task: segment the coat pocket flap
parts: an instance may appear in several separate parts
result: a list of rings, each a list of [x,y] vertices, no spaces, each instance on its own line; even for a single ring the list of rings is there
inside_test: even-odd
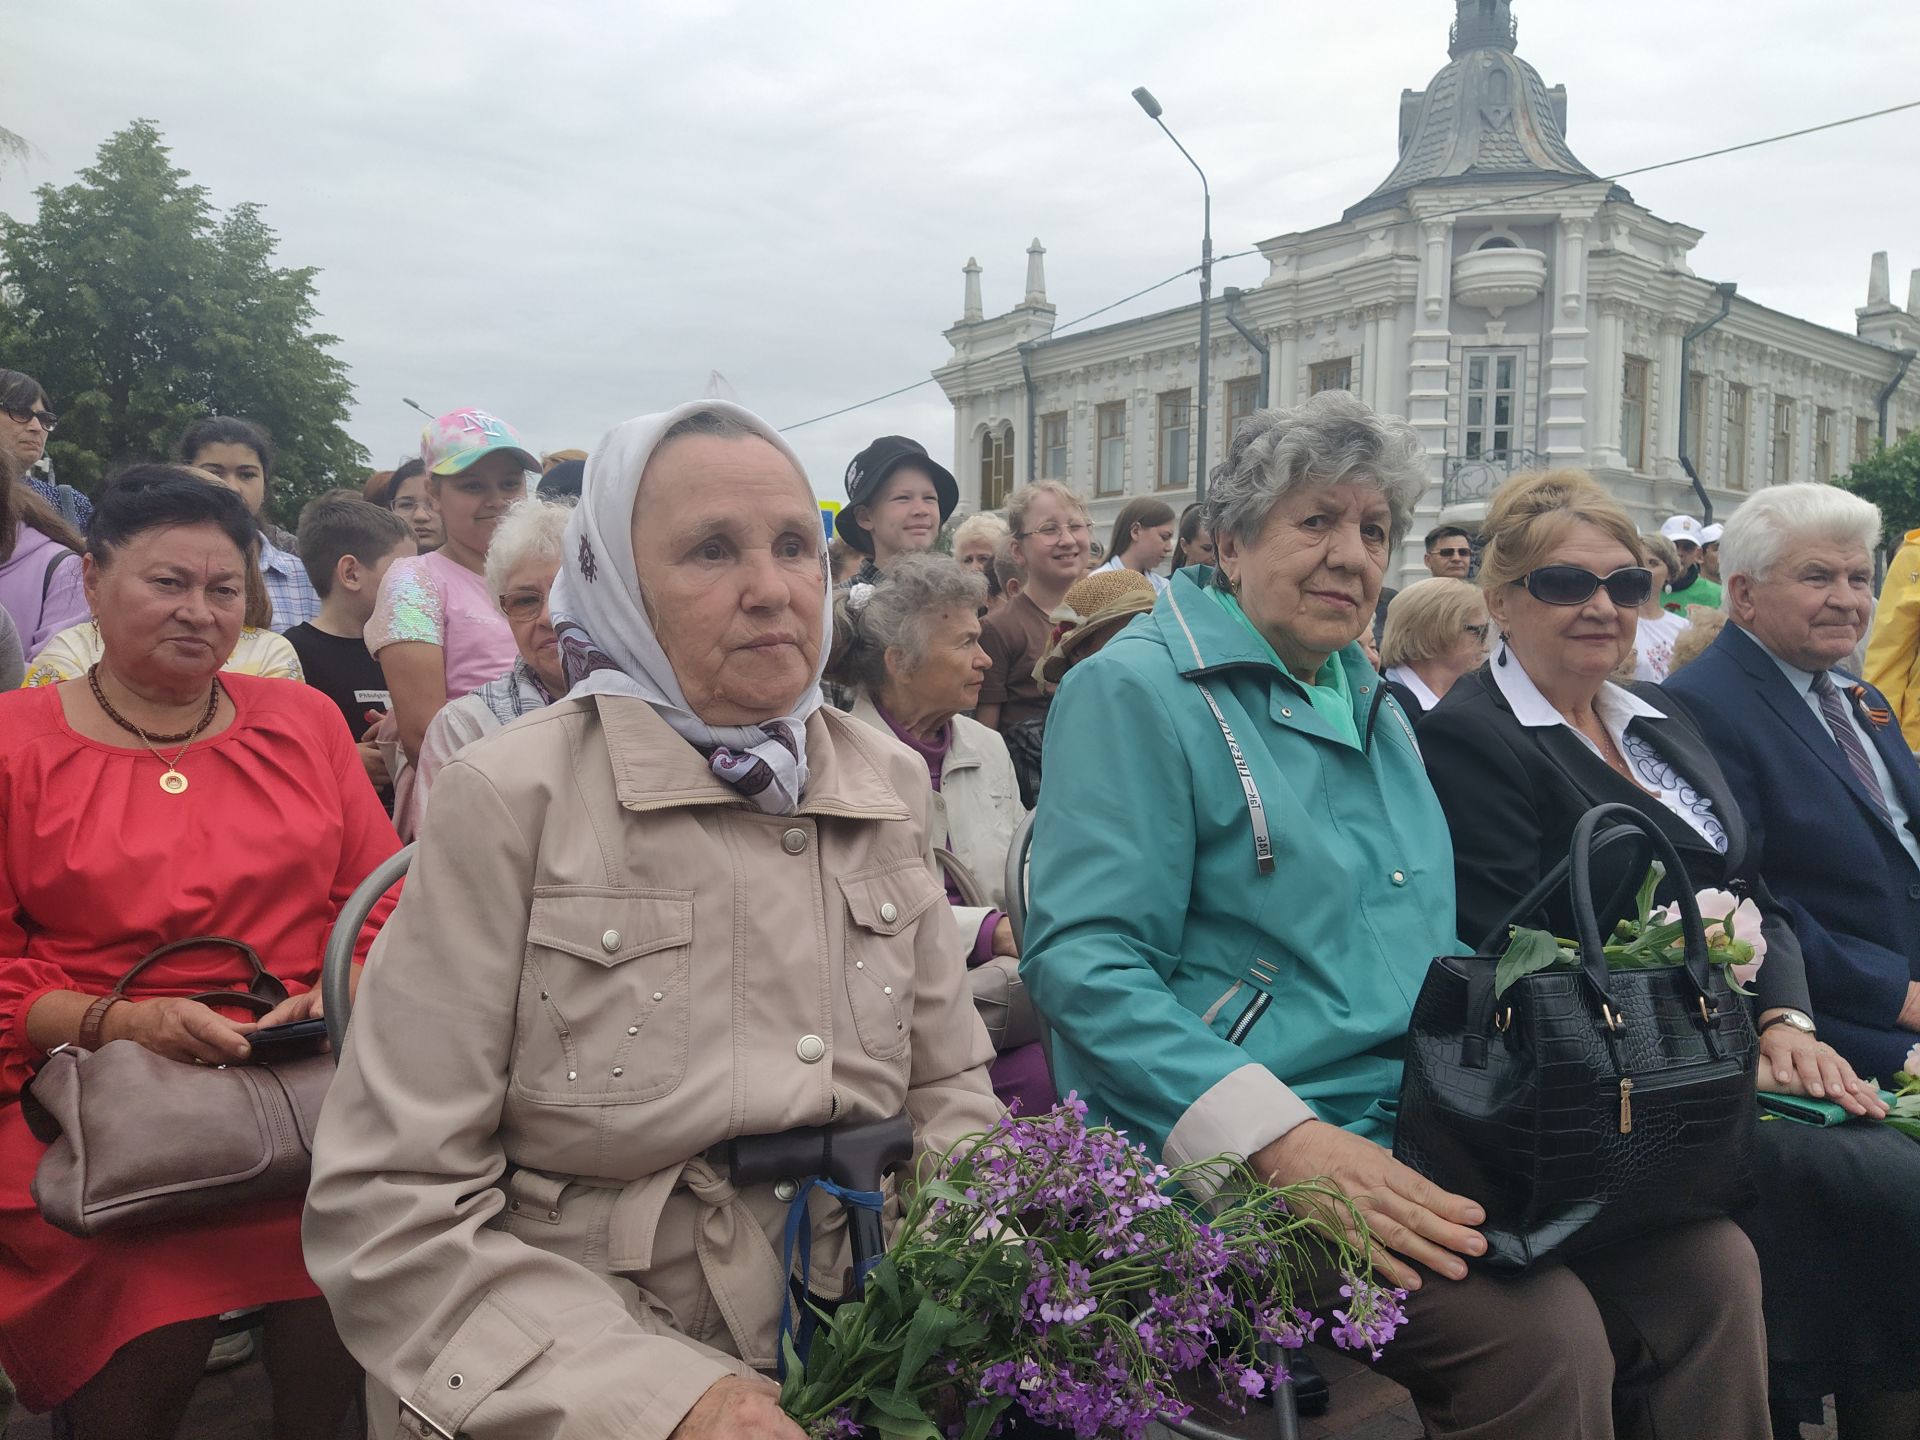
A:
[[[542,1333],[531,1319],[495,1291],[486,1293],[440,1352],[412,1394],[401,1404],[429,1424],[435,1433],[449,1437],[456,1436],[474,1408],[552,1346],[552,1336]]]
[[[868,872],[840,878],[840,884],[854,922],[862,928],[883,936],[896,936],[944,896],[944,892],[923,864],[906,862],[878,872]]]
[[[551,949],[608,967],[663,950],[691,945],[693,937],[693,892],[684,890],[642,890],[584,886],[557,886],[536,888],[529,913],[528,941],[531,946]]]

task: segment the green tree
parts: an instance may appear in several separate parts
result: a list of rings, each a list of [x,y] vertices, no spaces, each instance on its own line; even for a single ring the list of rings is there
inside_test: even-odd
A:
[[[1835,483],[1880,507],[1884,529],[1883,542],[1889,555],[1897,551],[1907,531],[1920,527],[1920,430],[1893,446],[1881,448],[1857,462]]]
[[[141,119],[108,139],[76,184],[40,187],[36,220],[0,219],[0,364],[33,373],[48,390],[63,421],[49,448],[61,479],[90,490],[122,463],[165,456],[187,422],[209,413],[247,416],[271,430],[279,452],[272,509],[288,525],[308,498],[334,485],[360,483],[368,457],[344,429],[352,392],[344,364],[330,352],[338,337],[314,331],[313,269],[275,266],[276,237],[255,206],[242,204],[222,217],[173,160],[156,126]]]

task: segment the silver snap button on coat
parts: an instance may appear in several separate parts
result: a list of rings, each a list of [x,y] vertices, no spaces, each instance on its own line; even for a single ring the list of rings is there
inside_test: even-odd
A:
[[[791,855],[799,855],[807,849],[808,837],[804,830],[797,828],[785,830],[782,836],[782,845],[784,850]]]
[[[603,949],[609,953],[614,953],[619,949],[621,942],[621,936],[617,930],[609,929],[602,934],[601,941]]]
[[[457,1372],[448,1377],[447,1383],[450,1389],[460,1389],[464,1382],[463,1376]]]
[[[1396,886],[1405,884],[1406,880],[1405,871],[1397,870],[1391,873],[1391,880]]]
[[[776,1199],[783,1202],[789,1202],[793,1200],[798,1192],[798,1185],[794,1180],[786,1179],[777,1182],[774,1187],[774,1194]]]
[[[802,1036],[796,1044],[796,1053],[803,1062],[810,1064],[819,1062],[826,1054],[826,1045],[823,1039],[816,1035],[808,1034]]]
[[[896,922],[899,916],[898,907],[889,901],[880,907],[880,917],[883,922],[890,924]]]

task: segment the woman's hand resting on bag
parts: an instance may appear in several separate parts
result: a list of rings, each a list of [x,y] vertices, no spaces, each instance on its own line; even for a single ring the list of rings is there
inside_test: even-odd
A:
[[[1816,1037],[1787,1025],[1775,1025],[1761,1035],[1757,1089],[1830,1100],[1852,1115],[1883,1119],[1889,1111],[1876,1088],[1858,1077],[1847,1060]]]
[[[251,1053],[245,1035],[254,1026],[238,1024],[206,1005],[181,997],[160,997],[115,1005],[106,1013],[101,1031],[103,1041],[130,1039],[161,1056],[186,1063],[219,1064],[245,1061]]]
[[[671,1433],[670,1440],[805,1440],[805,1432],[779,1408],[779,1387],[764,1379],[727,1376],[708,1388]]]
[[[1251,1160],[1254,1171],[1276,1187],[1323,1178],[1353,1200],[1384,1250],[1376,1250],[1376,1268],[1394,1285],[1411,1290],[1420,1287],[1419,1275],[1386,1252],[1393,1251],[1451,1279],[1465,1279],[1468,1267],[1460,1257],[1484,1254],[1486,1240],[1470,1227],[1485,1222],[1485,1213],[1477,1203],[1443,1190],[1397,1160],[1382,1146],[1322,1121],[1308,1119],[1257,1153]]]

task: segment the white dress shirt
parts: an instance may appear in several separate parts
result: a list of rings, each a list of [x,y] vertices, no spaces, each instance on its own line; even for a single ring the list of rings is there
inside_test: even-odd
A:
[[[1621,686],[1606,681],[1594,701],[1594,711],[1632,773],[1635,783],[1691,828],[1719,853],[1725,854],[1729,843],[1724,824],[1717,818],[1712,803],[1647,740],[1626,731],[1635,718],[1666,719],[1666,713]],[[1604,764],[1607,759],[1591,738],[1567,722],[1535,685],[1516,655],[1503,646],[1496,654],[1491,674],[1519,723],[1530,728],[1566,727]]]

